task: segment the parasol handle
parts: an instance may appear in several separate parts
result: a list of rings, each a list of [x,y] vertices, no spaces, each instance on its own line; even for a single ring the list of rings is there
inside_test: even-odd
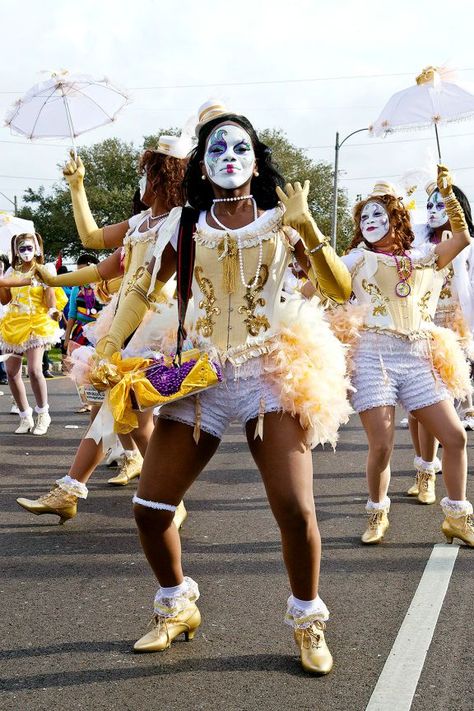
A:
[[[439,138],[438,130],[437,125],[438,124],[434,123],[435,134],[436,138],[438,154],[439,162],[441,165],[442,161],[441,152]]]
[[[61,91],[65,109],[67,119],[71,137],[72,148],[74,153],[74,159],[77,160],[77,148],[75,140],[73,125],[72,119],[71,115],[68,101],[61,84]]]

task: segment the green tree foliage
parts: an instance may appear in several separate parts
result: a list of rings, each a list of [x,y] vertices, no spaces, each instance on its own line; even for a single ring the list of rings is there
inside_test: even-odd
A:
[[[132,144],[115,138],[106,140],[89,147],[80,148],[79,152],[86,169],[85,186],[91,210],[99,226],[121,222],[131,216],[132,198],[138,182],[137,167],[141,151]],[[36,229],[44,238],[48,257],[53,259],[60,250],[65,257],[74,258],[83,250],[78,236],[73,217],[69,189],[65,180],[61,179],[50,188],[42,186],[37,189],[28,188],[23,197],[23,204],[19,212],[20,216],[34,221]],[[282,130],[268,129],[260,132],[261,139],[270,146],[281,171],[288,182],[311,180],[310,208],[323,233],[329,236],[330,231],[332,196],[332,167],[326,163],[312,160],[300,149],[290,143]],[[344,192],[340,190],[338,217],[338,251],[343,251],[350,238],[351,229],[347,198]],[[157,141],[157,135],[144,136],[143,147],[153,147]],[[176,134],[178,130],[171,128],[158,133]]]

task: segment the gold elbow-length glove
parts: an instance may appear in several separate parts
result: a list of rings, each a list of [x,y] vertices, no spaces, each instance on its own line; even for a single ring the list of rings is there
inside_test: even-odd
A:
[[[82,244],[86,247],[92,249],[101,249],[105,248],[104,237],[104,229],[98,227],[91,212],[84,187],[84,182],[85,169],[82,160],[78,155],[76,158],[71,150],[70,158],[63,169],[63,174],[69,185],[71,194],[74,218],[79,236]]]
[[[142,321],[152,302],[154,302],[165,284],[156,280],[152,293],[148,296],[148,291],[151,281],[151,274],[147,269],[143,274],[120,301],[108,334],[96,344],[96,352],[99,358],[108,359],[116,352],[120,351],[127,337],[132,334]]]
[[[440,193],[444,201],[452,232],[462,232],[468,229],[468,225],[462,208],[456,197],[452,188],[453,183],[451,174],[449,172],[448,168],[442,165],[438,165],[437,185]]]
[[[338,303],[343,303],[349,299],[352,290],[350,273],[342,261],[337,255],[319,229],[310,213],[307,200],[310,184],[307,179],[302,188],[300,183],[296,182],[294,186],[287,184],[284,192],[280,187],[276,188],[277,194],[286,209],[283,218],[284,224],[292,227],[301,235],[311,267],[307,276],[323,295]]]
[[[102,278],[99,272],[97,265],[93,264],[69,273],[58,275],[51,274],[44,265],[35,265],[35,274],[40,281],[49,286],[57,287],[68,286],[81,286],[94,283],[101,282]]]

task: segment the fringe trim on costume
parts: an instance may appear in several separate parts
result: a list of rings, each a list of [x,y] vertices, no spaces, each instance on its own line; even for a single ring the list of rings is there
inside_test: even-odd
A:
[[[430,332],[432,335],[431,350],[433,366],[440,376],[443,382],[455,399],[463,400],[471,392],[470,369],[464,353],[462,349],[457,335],[449,329],[433,326]]]
[[[109,333],[115,313],[118,299],[118,294],[114,294],[104,309],[101,310],[96,320],[83,326],[83,333],[90,343],[94,346]]]
[[[186,576],[183,581],[185,584],[176,596],[169,596],[167,597],[163,594],[161,586],[157,592],[154,601],[154,613],[162,617],[172,618],[188,607],[190,603],[196,602],[200,596],[198,585],[192,578]]]
[[[385,511],[388,513],[390,509],[391,500],[387,495],[384,500],[380,502],[374,502],[369,498],[366,504],[366,512],[371,513],[375,511]]]
[[[12,344],[5,341],[0,341],[0,350],[4,353],[10,353],[21,354],[28,350],[40,347],[44,347],[46,350],[52,348],[60,339],[64,332],[64,329],[57,328],[54,333],[46,337],[32,336],[26,341],[20,344]]]
[[[367,307],[348,304],[331,308],[326,311],[326,317],[333,332],[339,341],[350,348],[346,351],[347,364],[347,368],[349,375],[353,370],[353,362],[352,358],[353,348],[359,339]]]
[[[451,500],[447,497],[444,497],[440,502],[443,512],[447,516],[454,518],[461,518],[465,516],[473,514],[473,508],[472,504],[468,501],[457,501]]]
[[[279,395],[283,410],[298,418],[302,427],[308,431],[308,443],[312,447],[329,441],[335,448],[340,425],[348,421],[352,409],[347,399],[347,393],[351,386],[346,372],[345,349],[332,332],[321,308],[316,300],[307,301],[294,297],[282,304],[280,320],[281,330],[275,350],[267,356],[265,363],[266,376],[270,379]]]

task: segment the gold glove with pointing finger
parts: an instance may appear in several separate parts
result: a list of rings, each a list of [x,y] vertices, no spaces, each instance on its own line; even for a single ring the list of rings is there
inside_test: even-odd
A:
[[[284,224],[292,227],[301,235],[311,267],[308,274],[309,279],[320,291],[325,296],[339,303],[343,303],[349,299],[351,292],[351,279],[348,269],[330,246],[311,215],[308,205],[308,196],[310,184],[306,179],[303,188],[298,181],[293,186],[289,183],[285,187],[285,191],[278,187],[276,188],[277,194],[286,209],[283,218]]]
[[[71,151],[69,160],[63,168],[63,174],[68,183],[70,188],[75,222],[82,244],[86,247],[94,249],[101,249],[105,248],[103,228],[98,227],[90,210],[84,186],[84,181],[85,169],[82,160]]]
[[[438,165],[437,185],[440,193],[444,201],[452,232],[463,232],[468,229],[467,223],[464,212],[453,191],[453,180],[448,168],[442,165]]]
[[[66,274],[56,275],[52,274],[44,265],[37,265],[35,267],[35,275],[40,281],[49,286],[57,287],[68,286],[81,286],[103,281],[97,266],[94,264]]]

